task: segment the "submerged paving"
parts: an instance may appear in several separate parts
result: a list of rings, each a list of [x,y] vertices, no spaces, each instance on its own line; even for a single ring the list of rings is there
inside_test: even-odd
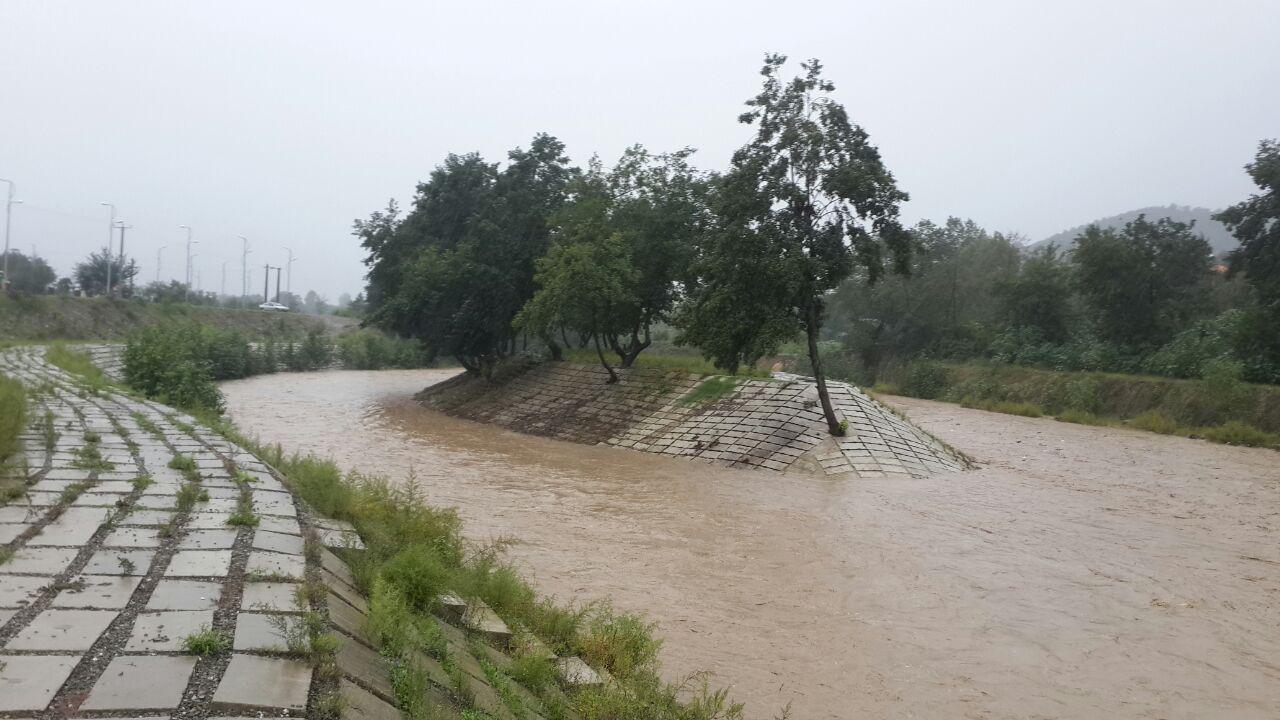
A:
[[[22,459],[0,483],[25,492],[0,508],[0,714],[21,718],[80,717],[317,717],[378,718],[400,718],[387,664],[366,635],[368,605],[341,553],[361,553],[364,544],[350,524],[317,516],[290,492],[273,467],[179,411],[108,388],[88,388],[45,361],[41,347],[0,350],[0,372],[20,380],[29,389],[30,427],[22,436]],[[502,720],[518,717],[509,706],[511,697],[533,698],[514,683],[499,694],[480,661],[506,667],[512,661],[503,653],[513,634],[497,614],[473,597],[450,616],[437,616],[449,651],[462,673],[450,676],[430,657],[418,658],[432,680],[421,692],[440,718],[460,718],[466,705]],[[319,672],[315,655],[297,644],[306,634],[303,618],[320,617],[340,641],[330,660],[336,672]],[[566,690],[597,677],[577,657],[562,659],[561,683]],[[257,524],[230,525],[229,519],[249,507]],[[192,459],[195,470],[183,472],[169,466],[178,455]],[[522,705],[518,716],[534,720],[542,716]],[[309,583],[323,585],[320,593],[300,591]],[[543,692],[564,700],[557,685]]]

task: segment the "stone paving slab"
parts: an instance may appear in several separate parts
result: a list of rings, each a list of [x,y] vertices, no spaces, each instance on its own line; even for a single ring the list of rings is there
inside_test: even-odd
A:
[[[344,678],[340,682],[340,693],[344,700],[345,709],[344,717],[353,720],[400,720],[402,714],[395,707],[361,687]],[[451,717],[462,717],[458,714],[448,715],[437,711],[435,717],[445,720]],[[434,708],[449,708],[448,703],[435,703]]]
[[[18,608],[23,607],[30,603],[50,581],[50,578],[40,577],[9,576],[0,578],[0,608]]]
[[[157,529],[140,527],[122,527],[114,530],[103,540],[103,547],[144,548],[155,548],[162,544],[162,540]]]
[[[0,655],[0,712],[35,712],[44,710],[80,660],[80,655],[59,655],[25,656]]]
[[[306,664],[293,660],[262,657],[236,653],[232,658],[213,697],[214,705],[236,708],[263,708],[288,710],[294,712],[305,709],[311,680],[312,669]]]
[[[126,710],[136,711],[172,709],[178,707],[197,658],[182,656],[140,656],[120,655],[111,661],[81,707],[82,710],[98,710],[103,711]]]
[[[254,533],[252,547],[256,550],[262,550],[294,555],[302,555],[304,550],[304,544],[300,536],[291,535],[260,530]]]
[[[125,646],[125,651],[183,651],[185,638],[211,627],[213,622],[213,610],[196,610],[194,611],[149,611],[141,613],[136,618],[132,632]]]
[[[116,612],[109,610],[87,610],[47,609],[39,614],[5,646],[9,650],[54,651],[67,650],[88,650],[116,616]]]
[[[242,598],[242,610],[258,610],[284,612],[292,612],[298,610],[296,594],[301,585],[296,583],[263,583],[249,582],[244,584]]]
[[[82,575],[71,580],[66,587],[58,592],[52,603],[55,607],[120,609],[125,607],[141,582],[141,577],[130,576]]]
[[[199,529],[190,531],[183,536],[178,545],[180,550],[195,549],[205,550],[230,549],[233,545],[237,536],[236,530],[224,528],[212,529]]]
[[[64,571],[77,555],[77,549],[44,547],[40,548],[31,548],[23,547],[15,552],[9,561],[0,567],[0,575],[22,573],[55,576]]]
[[[86,574],[115,575],[147,575],[154,556],[154,551],[146,550],[124,550],[104,549],[97,552],[92,556],[82,572]]]
[[[233,649],[240,651],[266,651],[283,652],[288,650],[288,631],[291,623],[301,622],[295,616],[273,613],[241,612],[238,616],[233,642]]]
[[[226,575],[229,571],[232,555],[231,550],[180,550],[174,554],[165,572],[165,577],[221,577]]]
[[[157,584],[147,604],[148,610],[203,610],[216,608],[223,592],[221,583],[207,581],[163,579]]]
[[[286,577],[296,579],[303,579],[305,568],[305,562],[302,557],[285,555],[260,551],[253,551],[249,556],[246,570],[251,576],[262,575]]]

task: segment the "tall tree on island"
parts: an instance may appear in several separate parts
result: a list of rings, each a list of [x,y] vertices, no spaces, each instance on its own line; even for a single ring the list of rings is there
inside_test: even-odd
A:
[[[844,106],[831,97],[835,85],[822,77],[822,65],[815,59],[802,64],[804,74],[785,83],[779,76],[786,56],[768,55],[761,72],[765,79],[760,93],[746,103],[750,109],[739,121],[756,126],[756,136],[734,154],[731,167],[718,184],[713,205],[719,221],[697,264],[698,284],[683,315],[683,341],[701,346],[721,367],[731,367],[802,329],[806,334],[810,363],[829,430],[836,436],[845,432],[830,402],[817,341],[825,318],[826,295],[861,266],[867,282],[876,282],[889,262],[897,272],[907,272],[911,238],[898,222],[898,205],[909,197],[899,189],[865,131],[850,120]],[[724,291],[735,288],[738,299],[754,306],[766,334],[722,314],[732,300]],[[753,278],[758,290],[742,293],[745,278]]]

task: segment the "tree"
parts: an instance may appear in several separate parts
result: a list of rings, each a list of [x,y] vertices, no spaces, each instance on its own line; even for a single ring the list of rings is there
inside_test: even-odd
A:
[[[898,204],[906,200],[863,129],[851,122],[844,107],[832,99],[833,84],[821,77],[821,64],[815,59],[802,64],[804,74],[784,84],[778,76],[786,57],[769,55],[762,70],[763,90],[746,104],[752,109],[740,116],[740,122],[757,126],[754,139],[734,153],[732,164],[718,190],[717,212],[723,215],[709,252],[728,252],[750,262],[750,267],[730,269],[724,258],[706,257],[701,266],[706,285],[715,288],[742,284],[744,271],[768,286],[763,295],[769,306],[762,316],[772,332],[781,333],[790,328],[805,331],[810,363],[830,433],[844,433],[830,401],[817,344],[824,320],[826,295],[860,266],[867,282],[876,282],[884,272],[886,255],[892,256],[894,270],[907,272],[910,253],[909,235],[897,224]],[[768,345],[771,338],[757,334],[742,343],[727,343],[728,348],[740,354],[744,347]],[[732,302],[735,298],[715,291],[698,296],[702,301]],[[752,248],[745,254],[725,246],[745,239]],[[702,308],[693,326],[706,327],[708,308]]]
[[[537,289],[517,326],[538,335],[556,358],[561,352],[554,333],[571,331],[605,346],[617,354],[622,368],[632,367],[638,355],[652,343],[651,326],[667,318],[679,297],[679,277],[687,271],[697,233],[704,221],[703,201],[704,183],[687,162],[690,150],[654,156],[639,145],[628,148],[616,166],[607,173],[594,158],[587,171],[569,184],[568,201],[554,217],[552,252],[538,264]],[[543,284],[543,280],[562,281],[575,272],[591,272],[593,281],[609,276],[609,321],[604,323],[596,313],[558,311],[600,302],[602,282]],[[608,267],[585,268],[582,263],[596,259]],[[612,379],[616,377],[608,363],[603,361]]]
[[[1247,172],[1261,191],[1215,215],[1214,219],[1224,223],[1241,244],[1229,257],[1229,275],[1243,275],[1255,293],[1258,309],[1250,314],[1248,324],[1252,331],[1245,334],[1237,351],[1265,358],[1270,366],[1269,372],[1256,374],[1260,380],[1264,374],[1270,381],[1280,377],[1280,144],[1275,140],[1264,140],[1260,144],[1253,162],[1245,166]]]
[[[105,294],[106,290],[108,258],[110,258],[112,283],[114,287],[124,289],[127,293],[129,282],[138,272],[137,262],[131,258],[125,260],[110,253],[109,249],[105,248],[98,252],[92,252],[86,260],[75,265],[73,275],[82,292],[91,296]]]
[[[16,250],[10,250],[8,258],[9,286],[12,291],[33,294],[40,294],[48,292],[56,279],[56,274],[44,259],[36,255],[27,256]],[[4,253],[0,253],[1,259]]]
[[[469,371],[487,376],[497,362],[517,348],[513,318],[534,293],[534,262],[546,252],[550,234],[550,218],[564,201],[565,187],[577,171],[569,166],[560,142],[547,134],[536,135],[528,150],[518,148],[509,152],[509,164],[500,172],[477,155],[450,155],[418,189],[413,210],[401,220],[394,204],[354,226],[367,251],[369,316],[365,322],[422,340],[431,352],[453,356]]]
[[[1101,337],[1117,345],[1133,347],[1153,347],[1164,343],[1202,314],[1207,305],[1207,281],[1212,261],[1211,248],[1202,237],[1192,232],[1192,225],[1164,218],[1152,223],[1141,215],[1118,231],[1090,225],[1077,240],[1071,255],[1075,265],[1075,283],[1091,313]]]
[[[1052,343],[1062,343],[1068,340],[1069,330],[1068,323],[1069,313],[1070,279],[1068,267],[1059,258],[1056,244],[1049,244],[1032,253],[1023,263],[1017,275],[996,283],[995,291],[1000,300],[1005,324],[1013,328],[1035,328],[1043,339]]]

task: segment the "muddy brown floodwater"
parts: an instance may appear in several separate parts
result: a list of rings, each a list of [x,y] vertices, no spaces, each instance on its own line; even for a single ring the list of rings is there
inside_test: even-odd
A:
[[[1123,430],[1000,415],[919,400],[890,399],[920,425],[976,458],[981,469],[920,480],[833,480],[711,466],[624,450],[562,443],[450,418],[417,406],[410,394],[451,374],[447,370],[277,374],[223,384],[232,417],[242,428],[290,448],[334,457],[342,466],[404,479],[412,472],[435,504],[457,506],[472,540],[511,535],[524,541],[512,552],[541,590],[562,599],[611,597],[619,607],[647,612],[666,640],[661,658],[668,678],[703,669],[748,704],[748,718],[771,718],[790,702],[793,718],[1280,718],[1280,454]]]

